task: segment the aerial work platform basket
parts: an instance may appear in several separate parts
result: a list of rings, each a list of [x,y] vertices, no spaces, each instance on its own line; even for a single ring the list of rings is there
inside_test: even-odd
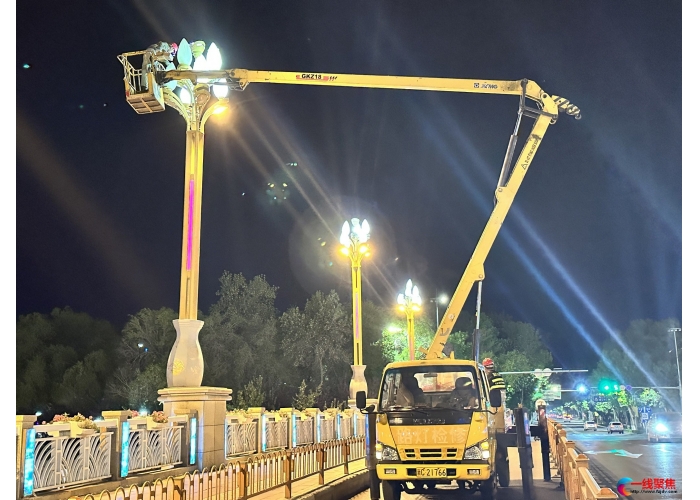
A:
[[[162,87],[156,83],[154,72],[147,72],[144,78],[144,69],[136,69],[129,60],[128,58],[134,56],[139,56],[143,57],[146,51],[138,51],[125,53],[118,56],[118,60],[122,63],[124,70],[124,81],[126,100],[138,114],[146,114],[164,111],[165,107]]]

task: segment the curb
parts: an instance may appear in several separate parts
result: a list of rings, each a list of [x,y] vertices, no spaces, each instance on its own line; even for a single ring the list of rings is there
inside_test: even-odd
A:
[[[331,482],[313,491],[297,496],[293,496],[291,500],[343,500],[354,496],[369,488],[369,471],[365,470],[356,472],[344,477]]]

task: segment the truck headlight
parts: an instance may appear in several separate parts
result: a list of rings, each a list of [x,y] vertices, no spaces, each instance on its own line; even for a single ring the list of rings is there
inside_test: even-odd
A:
[[[377,460],[388,461],[399,461],[400,459],[398,453],[396,449],[389,446],[384,445],[383,443],[377,442],[376,447],[376,456]]]
[[[488,441],[483,441],[466,449],[463,456],[463,459],[478,460],[487,460],[490,456],[489,444]]]

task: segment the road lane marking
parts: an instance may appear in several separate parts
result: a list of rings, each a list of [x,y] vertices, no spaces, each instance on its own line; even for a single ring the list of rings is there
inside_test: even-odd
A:
[[[616,449],[612,450],[595,451],[597,450],[584,451],[583,453],[587,455],[606,454],[614,454],[620,456],[631,458],[637,458],[643,455],[641,454],[636,454],[628,452],[623,449],[619,450]]]

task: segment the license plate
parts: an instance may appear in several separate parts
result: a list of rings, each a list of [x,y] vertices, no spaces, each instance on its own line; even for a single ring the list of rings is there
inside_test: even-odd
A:
[[[416,473],[417,477],[447,477],[447,472],[446,468],[428,467],[424,467],[422,468],[417,468]]]

